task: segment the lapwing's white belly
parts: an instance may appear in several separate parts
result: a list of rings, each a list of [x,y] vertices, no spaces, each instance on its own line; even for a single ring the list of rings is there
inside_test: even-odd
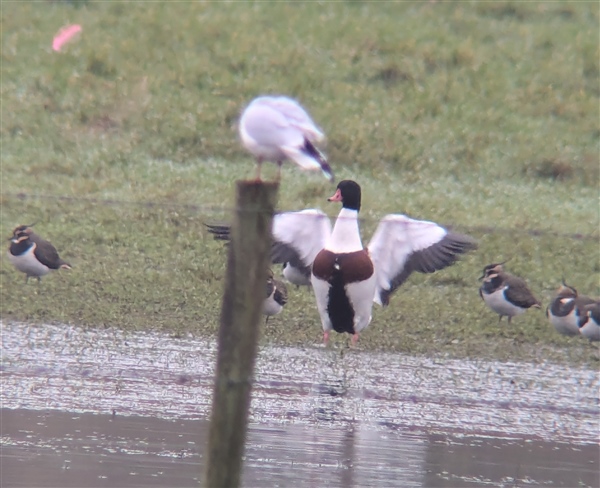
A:
[[[281,312],[283,308],[279,303],[277,303],[273,296],[269,296],[263,303],[263,314],[268,316],[272,316],[277,314]]]
[[[482,293],[484,302],[494,311],[500,315],[512,317],[523,313],[525,309],[512,304],[505,298],[504,293],[506,286],[489,294]]]
[[[549,314],[549,318],[551,323],[558,332],[564,335],[572,336],[579,335],[580,331],[577,322],[577,317],[574,309],[569,315],[561,317],[553,315],[550,311]]]
[[[27,274],[27,276],[38,277],[46,275],[50,270],[49,268],[37,260],[34,254],[34,246],[30,247],[24,254],[16,256],[8,253],[9,258],[12,264],[20,271]]]
[[[592,341],[600,341],[600,325],[590,318],[588,320],[584,326],[580,328],[580,334]]]
[[[298,286],[310,286],[311,284],[310,279],[305,276],[298,268],[292,266],[288,263],[283,270],[283,275],[286,280],[291,283]]]

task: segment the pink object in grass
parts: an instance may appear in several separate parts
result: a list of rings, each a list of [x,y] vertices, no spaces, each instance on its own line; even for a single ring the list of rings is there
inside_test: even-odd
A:
[[[80,25],[75,24],[63,28],[59,31],[55,37],[54,36],[52,47],[54,51],[59,51],[67,43],[73,39],[75,35],[79,33],[82,29]]]

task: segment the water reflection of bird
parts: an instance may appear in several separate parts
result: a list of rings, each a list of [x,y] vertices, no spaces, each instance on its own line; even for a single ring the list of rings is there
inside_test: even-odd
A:
[[[274,278],[272,272],[270,272],[266,286],[266,297],[263,303],[263,314],[266,315],[265,323],[268,322],[269,317],[280,313],[287,302],[287,297],[288,297],[286,285],[281,281]]]
[[[583,308],[583,313],[581,313],[578,320],[578,324],[581,335],[587,338],[591,341],[600,341],[600,301],[596,299],[593,303],[585,305]]]
[[[519,315],[531,308],[541,308],[541,303],[533,294],[524,280],[518,277],[504,271],[503,266],[504,263],[494,263],[484,267],[482,276],[478,279],[484,280],[478,292],[487,306],[499,315],[499,322],[503,316],[507,316],[509,324],[513,316]]]
[[[16,269],[26,274],[26,283],[30,277],[36,277],[40,281],[42,276],[46,275],[50,270],[65,269],[71,269],[71,265],[60,258],[56,249],[52,244],[33,232],[30,225],[22,225],[15,228],[12,236],[9,240],[11,241],[8,254],[9,259]]]
[[[323,154],[315,147],[314,143],[321,141],[325,136],[312,120],[306,111],[295,100],[282,96],[262,96],[253,100],[243,111],[239,124],[239,131],[243,144],[247,150],[255,156],[257,161],[257,180],[260,180],[261,165],[265,161],[272,161],[278,164],[278,180],[281,174],[281,166],[284,160],[291,160],[304,169],[313,170],[320,170],[329,180],[333,181],[333,173]]]
[[[580,335],[580,322],[585,323],[586,312],[584,310],[584,306],[593,304],[594,300],[590,297],[579,295],[576,289],[568,285],[563,281],[552,300],[545,313],[554,327],[560,334],[571,336]]]

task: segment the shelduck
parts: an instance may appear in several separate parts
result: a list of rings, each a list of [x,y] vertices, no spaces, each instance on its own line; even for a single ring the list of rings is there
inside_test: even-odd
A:
[[[400,214],[388,214],[381,220],[367,248],[363,247],[359,231],[358,216],[361,204],[361,187],[351,179],[339,182],[335,194],[327,201],[343,203],[333,229],[328,215],[317,209],[278,213],[273,220],[273,244],[271,254],[272,263],[285,263],[284,276],[293,283],[300,285],[312,284],[324,333],[324,343],[328,342],[330,331],[352,334],[352,342],[356,343],[360,332],[370,323],[373,302],[387,307],[391,296],[408,278],[412,272],[432,273],[454,264],[460,255],[476,248],[476,243],[471,237],[448,231],[434,222],[416,220]],[[229,224],[205,224],[216,239],[229,239]]]
[[[434,222],[415,220],[401,214],[391,214],[384,217],[380,222],[366,249],[362,245],[358,222],[358,215],[361,205],[361,188],[354,180],[344,180],[339,183],[335,193],[328,201],[343,203],[332,231],[326,238],[325,246],[317,255],[312,266],[311,280],[324,332],[324,343],[328,341],[330,331],[352,334],[352,344],[357,342],[360,332],[370,324],[373,302],[386,306],[395,290],[404,283],[413,271],[432,273],[453,264],[460,254],[476,248],[476,242],[468,236],[449,232]]]
[[[320,170],[330,181],[334,180],[334,175],[324,155],[316,148],[315,143],[324,139],[324,134],[316,125],[303,107],[294,100],[284,96],[262,96],[255,99],[246,107],[241,116],[239,124],[239,131],[242,142],[245,148],[257,158],[257,180],[260,180],[261,166],[264,161],[271,161],[278,164],[278,180],[281,175],[281,166],[284,160],[291,160],[304,169],[311,170]]]

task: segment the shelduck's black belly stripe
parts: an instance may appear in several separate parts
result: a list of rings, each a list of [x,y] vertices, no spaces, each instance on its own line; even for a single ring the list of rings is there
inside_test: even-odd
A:
[[[334,330],[339,333],[347,332],[354,335],[354,311],[346,292],[346,285],[363,281],[371,277],[374,271],[373,264],[366,250],[362,250],[350,253],[343,253],[337,254],[327,250],[322,250],[317,256],[313,264],[313,273],[315,277],[328,282],[330,286],[327,305],[327,312]]]
[[[338,333],[342,333],[346,332],[350,334],[354,334],[354,311],[352,306],[346,293],[342,271],[334,269],[329,282],[330,286],[328,298],[327,312],[331,321],[333,329]]]

